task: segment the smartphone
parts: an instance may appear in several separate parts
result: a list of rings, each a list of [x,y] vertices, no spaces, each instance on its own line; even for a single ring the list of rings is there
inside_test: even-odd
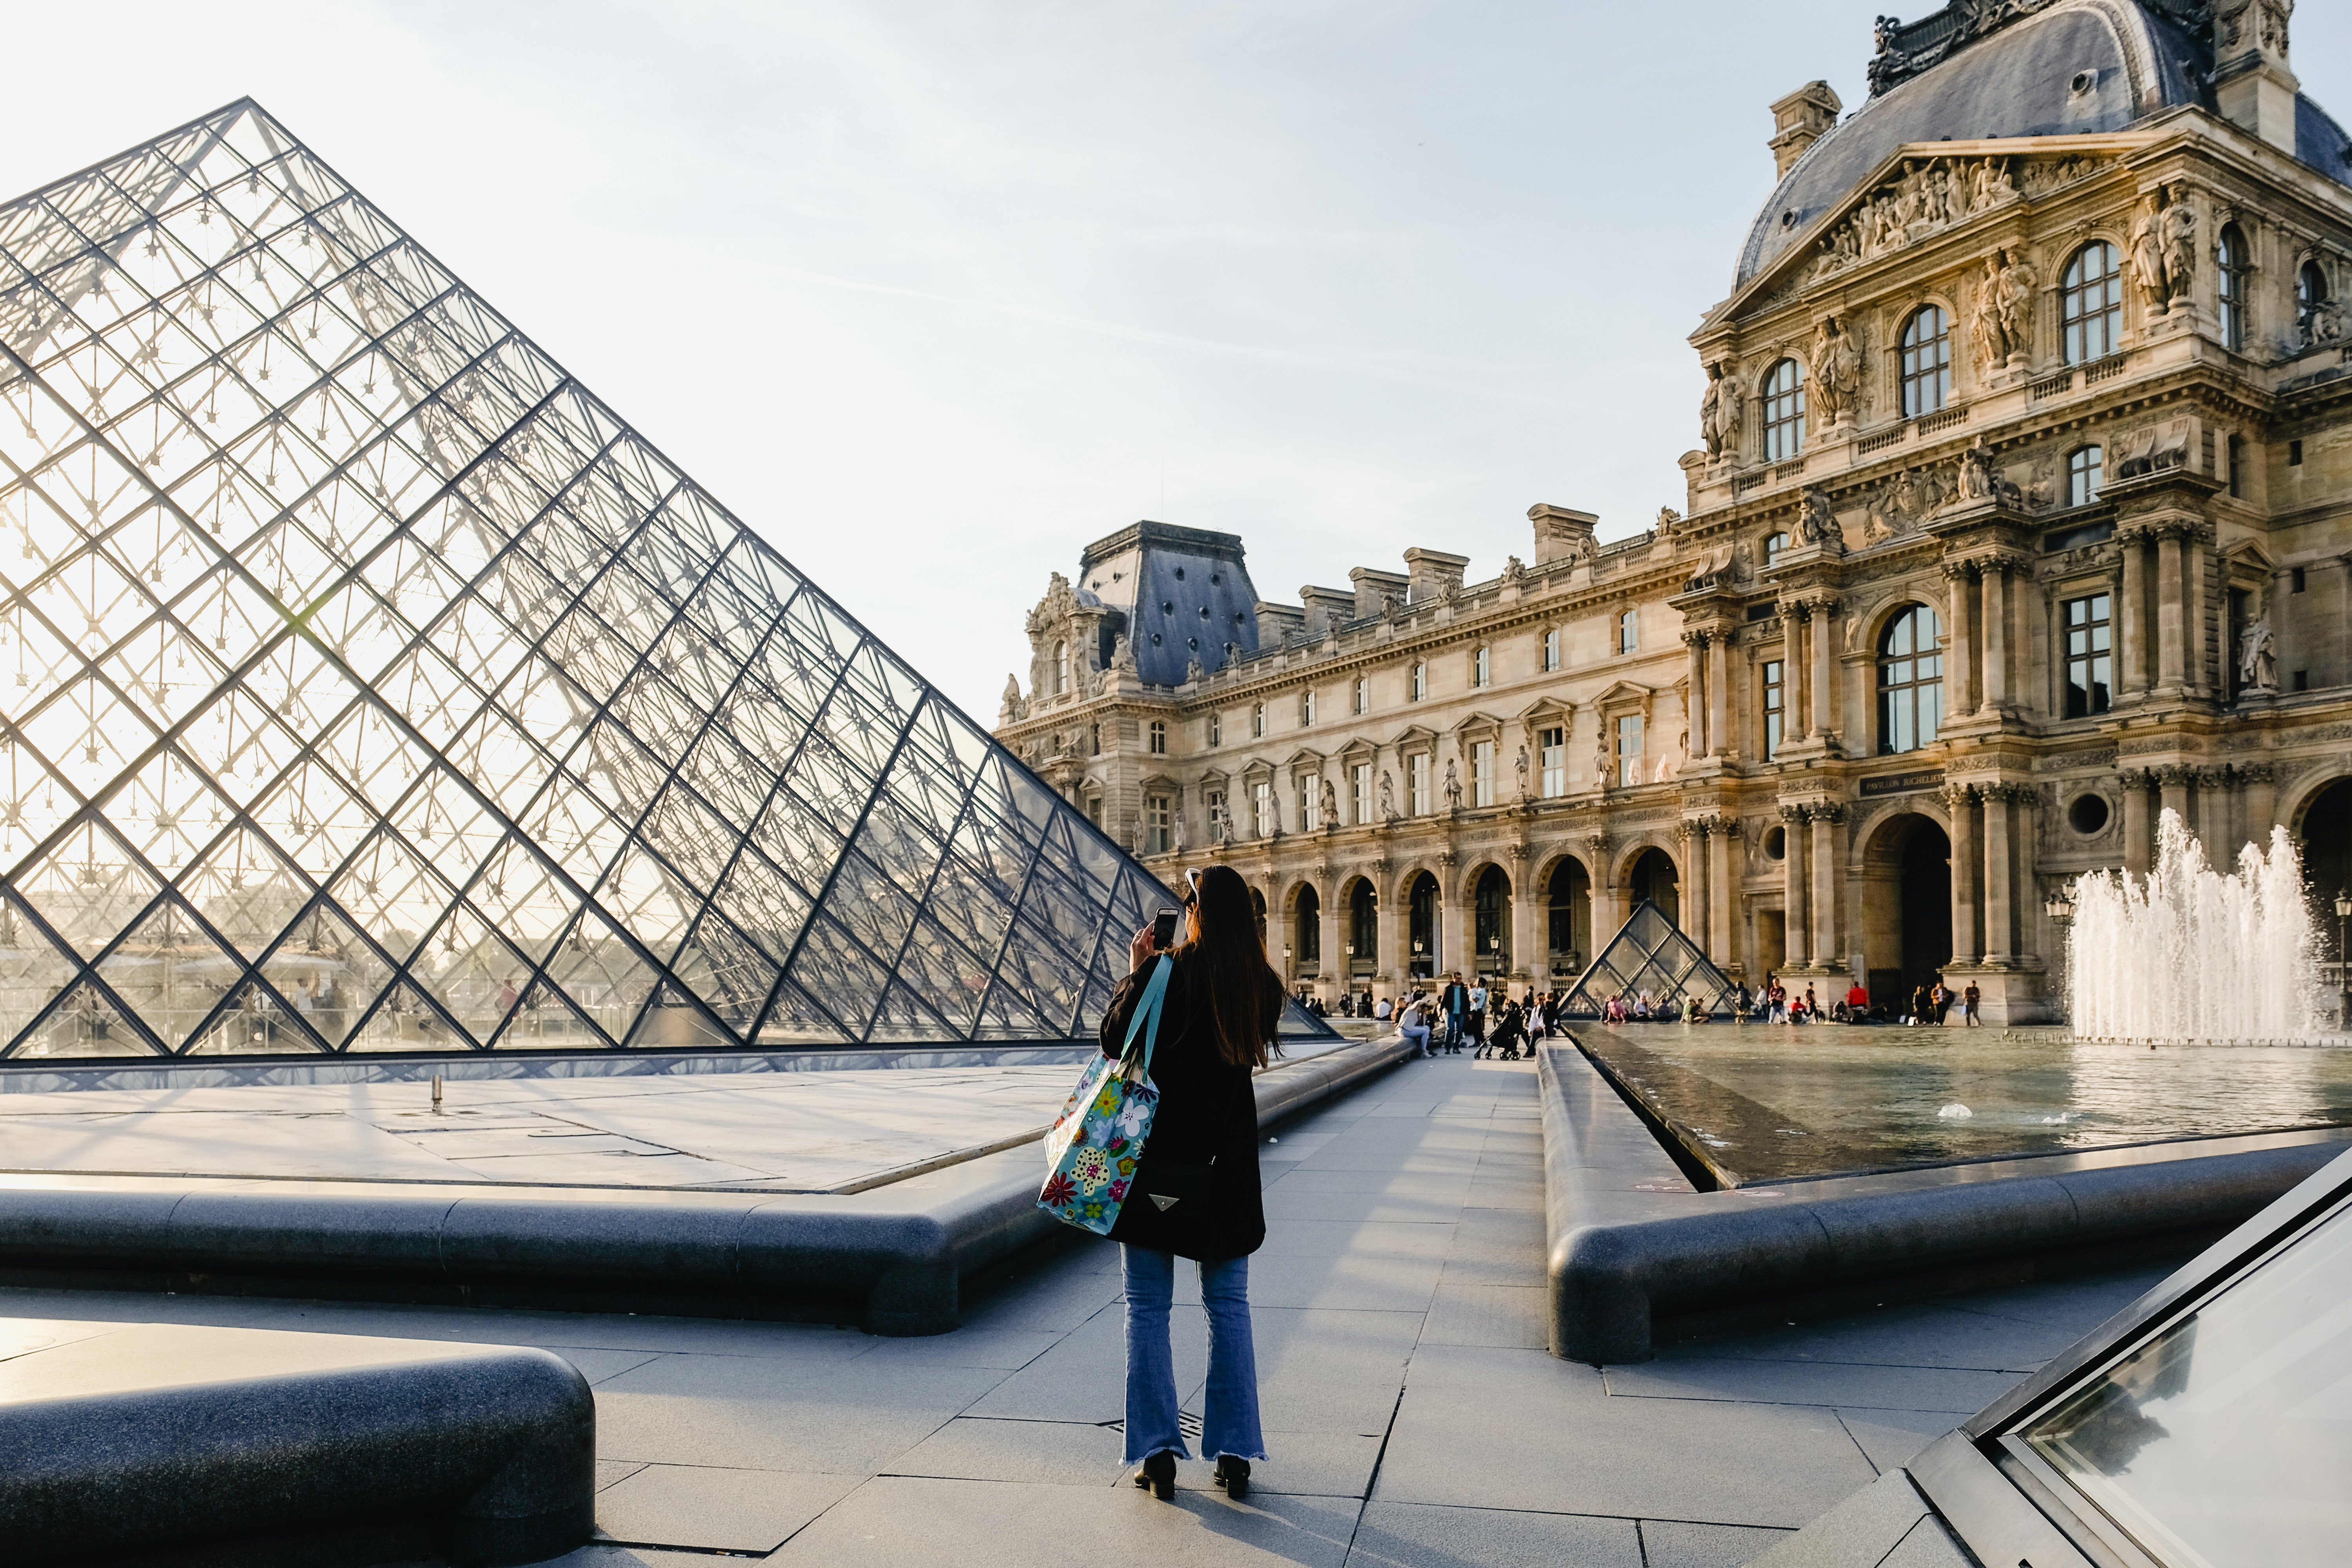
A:
[[[1173,947],[1180,912],[1176,908],[1162,907],[1158,910],[1152,928],[1152,943],[1155,951],[1166,951]]]

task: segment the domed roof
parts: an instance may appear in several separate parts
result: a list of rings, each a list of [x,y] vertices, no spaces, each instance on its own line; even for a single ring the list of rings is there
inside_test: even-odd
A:
[[[2205,45],[2172,21],[2133,0],[2064,0],[1966,45],[1930,68],[1877,96],[1815,142],[1791,167],[1758,215],[1739,258],[1735,287],[1745,286],[1904,143],[2114,132],[2168,110],[2186,106],[2214,107],[2203,85]],[[2296,156],[2342,184],[2351,139],[2309,98],[2298,100]]]

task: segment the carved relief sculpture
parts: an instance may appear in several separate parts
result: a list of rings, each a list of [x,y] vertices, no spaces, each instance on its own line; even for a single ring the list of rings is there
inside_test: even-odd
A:
[[[1846,548],[1842,530],[1837,521],[1831,499],[1826,490],[1811,487],[1803,493],[1799,520],[1800,541],[1803,545],[1820,547],[1832,555],[1843,555]]]
[[[1741,416],[1741,395],[1732,362],[1723,361],[1708,367],[1710,380],[1702,399],[1701,426],[1707,456],[1712,463],[1737,458]]]
[[[2176,184],[2168,190],[2168,198],[2160,221],[2160,233],[2168,301],[2187,301],[2193,281],[2197,258],[2197,218],[2184,187]]]
[[[1395,806],[1392,777],[1389,771],[1383,769],[1380,775],[1378,788],[1378,811],[1380,819],[1384,822],[1394,822],[1399,816]]]
[[[1855,340],[1837,316],[1828,316],[1819,324],[1811,352],[1811,400],[1821,413],[1824,427],[1844,424],[1858,412],[1857,405],[1862,381],[1862,352]]]
[[[1318,796],[1321,825],[1327,831],[1338,827],[1339,816],[1335,788],[1330,779],[1327,777],[1320,780]]]
[[[1822,237],[1813,272],[1815,277],[1899,249],[1941,229],[2020,197],[2009,158],[1906,160],[1902,174],[1864,196],[1851,216]]]

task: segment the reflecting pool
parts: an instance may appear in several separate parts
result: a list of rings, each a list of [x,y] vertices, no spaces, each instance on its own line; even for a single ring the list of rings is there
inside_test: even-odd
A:
[[[2352,1123],[2352,1049],[2336,1047],[2131,1046],[2071,1037],[2063,1029],[1986,1029],[1716,1025],[1575,1028],[1576,1037],[1727,1185],[2147,1142]]]

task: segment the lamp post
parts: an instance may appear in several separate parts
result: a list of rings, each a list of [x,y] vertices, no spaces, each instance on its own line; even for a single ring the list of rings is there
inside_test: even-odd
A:
[[[2071,1010],[2065,983],[2069,957],[2067,935],[2074,911],[2074,903],[2065,884],[2060,883],[2045,900],[2045,913],[2059,930],[2060,945],[2057,994],[2062,1022],[2071,1023]]]
[[[2352,964],[2347,961],[2346,934],[2347,922],[2352,922],[2352,893],[2341,888],[2334,902],[2339,923],[2337,968],[2339,985],[2339,1009],[2337,1024],[2339,1029],[2352,1030]]]
[[[1489,942],[1490,948],[1490,969],[1498,978],[1501,973],[1501,962],[1499,956],[1500,941],[1499,934],[1490,935]]]

